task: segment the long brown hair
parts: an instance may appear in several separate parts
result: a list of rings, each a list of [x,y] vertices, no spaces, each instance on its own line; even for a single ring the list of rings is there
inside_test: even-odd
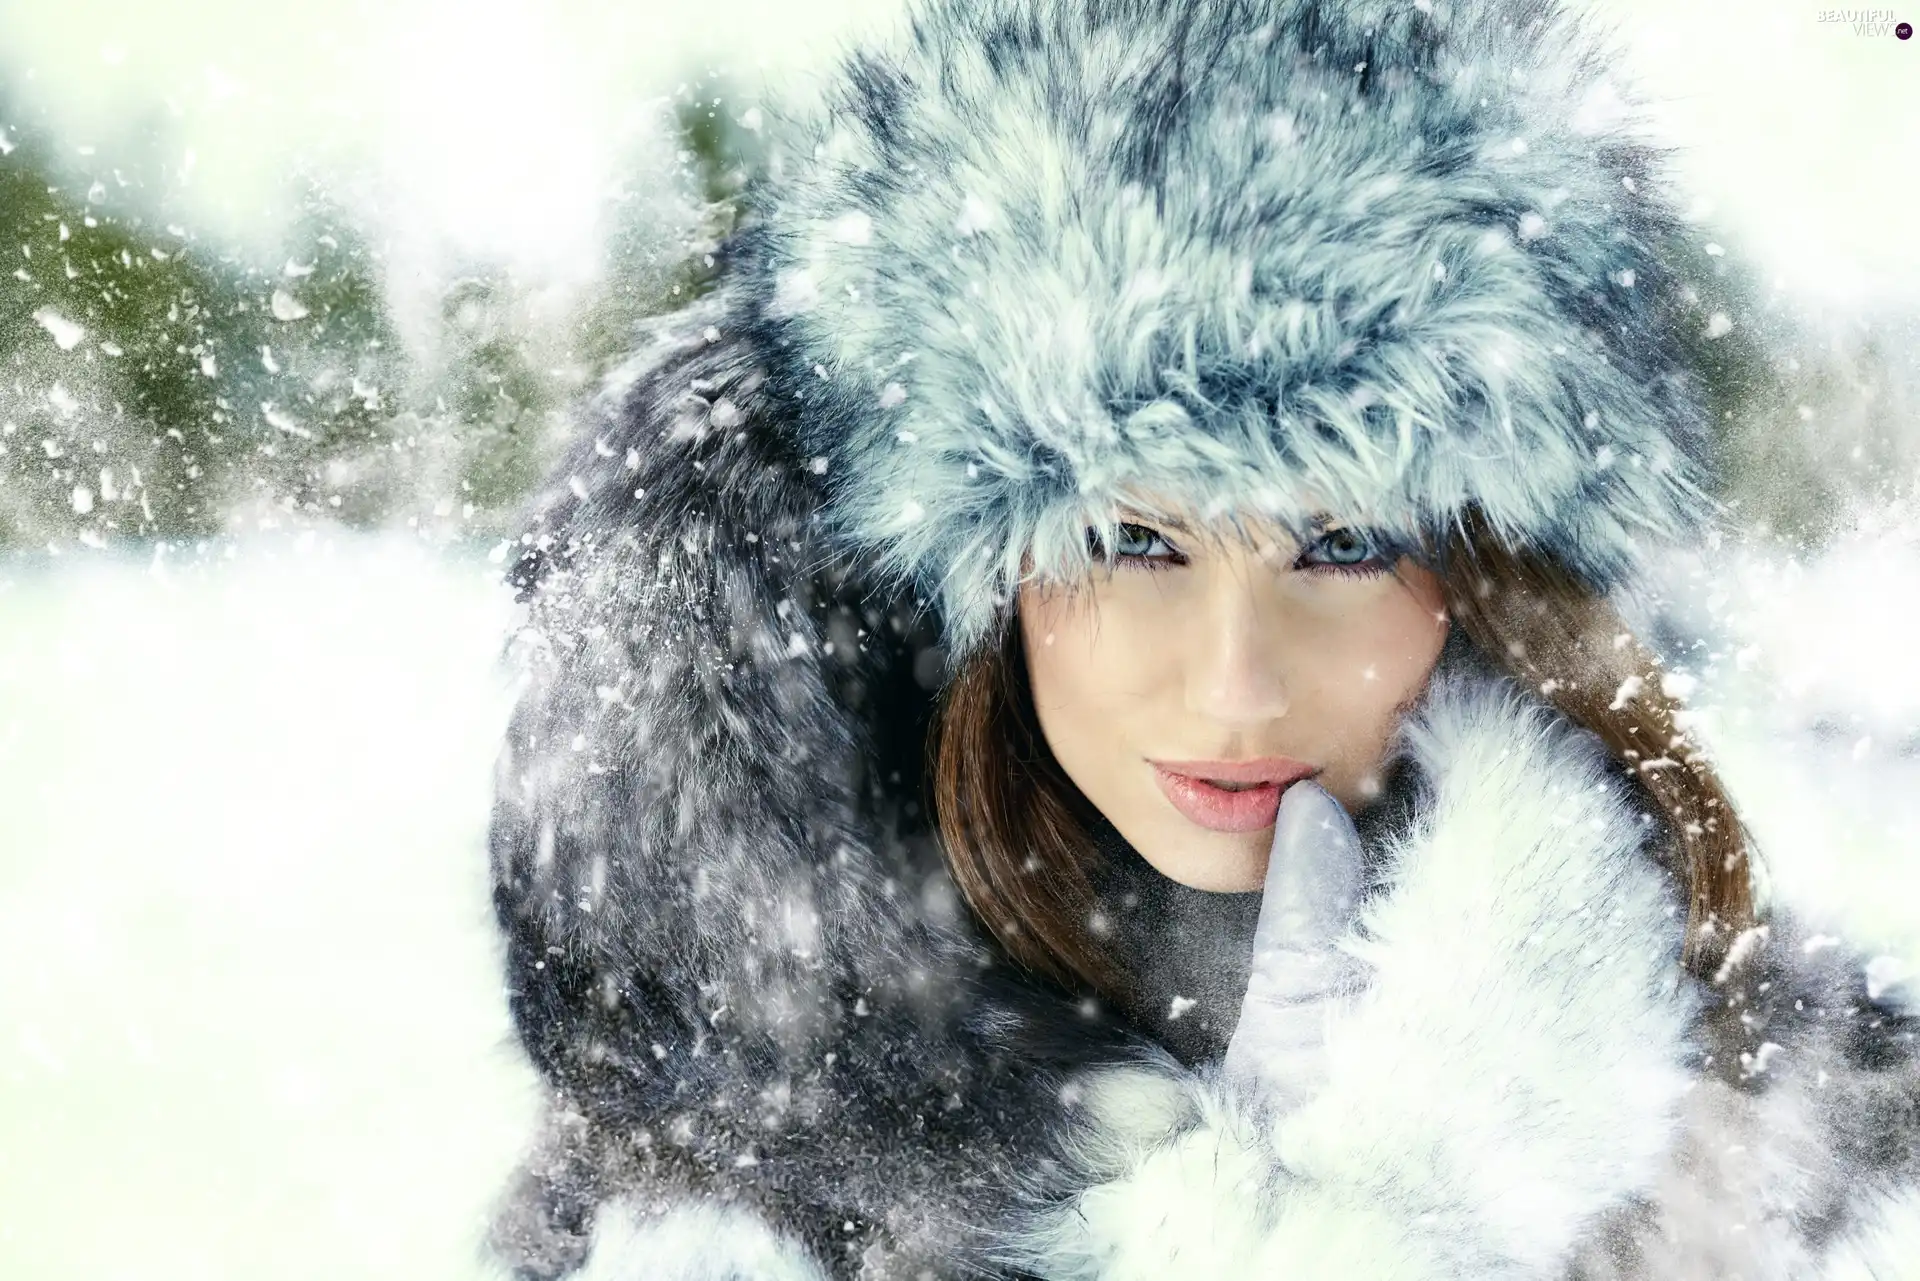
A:
[[[1427,550],[1443,585],[1449,615],[1481,652],[1575,723],[1595,732],[1624,770],[1640,781],[1666,820],[1688,889],[1689,910],[1681,963],[1701,978],[1712,977],[1733,938],[1754,923],[1747,834],[1714,771],[1675,723],[1680,706],[1655,655],[1634,637],[1608,602],[1554,562],[1535,553],[1508,549],[1470,508],[1444,546]],[[1093,883],[1095,847],[1089,832],[1097,813],[1051,755],[1034,714],[1018,624],[1008,611],[999,638],[961,665],[944,690],[928,745],[936,820],[949,867],[968,904],[1015,960],[1073,987],[1085,987],[1110,998],[1124,998],[1130,981],[1101,944]]]

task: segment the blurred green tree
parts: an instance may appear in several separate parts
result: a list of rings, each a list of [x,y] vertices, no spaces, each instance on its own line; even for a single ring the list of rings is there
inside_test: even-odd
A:
[[[40,543],[70,536],[95,544],[117,536],[202,537],[220,532],[243,511],[315,511],[347,507],[348,496],[326,503],[340,466],[380,440],[389,414],[379,390],[394,383],[403,357],[381,302],[376,266],[361,239],[317,191],[311,193],[284,267],[274,271],[211,248],[178,224],[159,225],[141,201],[142,178],[115,167],[99,177],[59,162],[46,129],[21,124],[21,112],[0,110],[0,235],[19,246],[19,266],[0,286],[0,358],[10,375],[0,397],[0,543]],[[392,500],[392,487],[361,485],[343,516],[364,515]]]
[[[636,170],[615,195],[615,216],[606,252],[603,290],[584,307],[578,328],[582,355],[596,376],[607,371],[629,352],[637,325],[646,318],[686,305],[710,292],[719,278],[714,250],[738,223],[740,193],[764,169],[765,149],[757,129],[741,121],[757,119],[757,113],[733,79],[719,70],[707,70],[676,91],[671,107],[680,142],[678,160],[690,169],[702,212],[694,238],[661,278],[659,235],[645,194],[661,176]]]
[[[1703,228],[1690,228],[1665,249],[1683,281],[1682,302],[1693,323],[1683,330],[1683,358],[1702,378],[1711,408],[1718,497],[1730,505],[1737,526],[1811,552],[1827,540],[1854,503],[1873,505],[1908,497],[1920,453],[1920,437],[1912,430],[1913,379],[1887,334],[1863,323],[1846,330],[1828,328],[1814,313],[1767,287],[1757,266],[1720,243]]]

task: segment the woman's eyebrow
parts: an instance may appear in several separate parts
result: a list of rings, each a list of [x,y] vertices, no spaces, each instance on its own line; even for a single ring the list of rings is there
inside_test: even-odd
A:
[[[1191,530],[1179,520],[1171,517],[1151,517],[1132,508],[1123,505],[1119,511],[1120,517],[1130,523],[1146,524],[1158,529],[1190,534]]]
[[[1119,509],[1119,517],[1129,523],[1138,523],[1162,530],[1190,535],[1192,531],[1186,524],[1174,517],[1152,517],[1124,504]],[[1345,527],[1349,524],[1328,512],[1320,512],[1308,517],[1307,530],[1316,533],[1324,533]]]

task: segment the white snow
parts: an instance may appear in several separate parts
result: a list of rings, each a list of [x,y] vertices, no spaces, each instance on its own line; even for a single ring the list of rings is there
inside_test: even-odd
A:
[[[856,210],[836,220],[830,228],[831,237],[839,242],[854,245],[866,245],[871,242],[873,230],[872,218],[865,211]]]
[[[966,238],[996,225],[997,212],[992,205],[976,194],[968,193],[963,200],[962,207],[955,224],[956,233]]]
[[[411,540],[336,537],[307,545],[258,543],[212,565],[74,556],[0,561],[0,1198],[0,1276],[34,1281],[477,1278],[483,1213],[520,1149],[531,1108],[532,1076],[511,1045],[486,894],[483,827],[505,703],[495,659],[511,605],[486,548],[435,558]],[[453,262],[505,262],[526,283],[597,273],[607,192],[652,172],[671,142],[648,137],[640,105],[684,81],[691,51],[719,51],[747,86],[774,64],[799,65],[899,0],[734,0],[725,8],[539,6],[531,0],[399,0],[365,23],[317,7],[104,1],[86,24],[113,37],[108,64],[63,5],[0,6],[0,68],[69,135],[101,135],[103,161],[118,156],[112,132],[167,104],[174,179],[200,233],[277,240],[295,216],[293,170],[316,172],[381,234],[396,323],[437,304]],[[1684,146],[1676,161],[1701,229],[1809,295],[1908,301],[1920,283],[1920,240],[1905,234],[1917,135],[1884,124],[1913,116],[1920,80],[1875,59],[1912,50],[1820,28],[1799,5],[1622,1],[1636,59]],[[1815,566],[1732,562],[1733,644],[1703,693],[1731,674],[1778,682],[1793,723],[1838,722],[1838,737],[1815,761],[1866,809],[1903,783],[1895,755],[1920,727],[1920,672],[1911,660],[1920,591],[1912,550],[1854,540]],[[1774,879],[1883,943],[1867,980],[1891,985],[1920,954],[1909,920],[1913,869],[1889,847],[1886,861],[1773,866]],[[33,317],[63,352],[80,346],[85,327],[48,308]],[[780,307],[803,312],[821,286],[804,272],[780,281]],[[1756,788],[1735,798],[1793,827],[1785,791]],[[970,196],[954,226],[965,236],[992,228],[995,210]],[[1610,86],[1583,105],[1583,127],[1618,123]],[[57,381],[43,394],[63,421],[77,418],[82,400]],[[273,289],[270,313],[287,323],[310,314],[286,287]],[[87,454],[84,434],[40,440],[48,459]],[[75,511],[114,498],[108,480],[73,489]],[[116,212],[133,198],[97,182],[86,198]],[[278,431],[306,431],[277,407],[261,407]],[[837,226],[845,243],[866,243],[872,227]],[[313,269],[289,258],[280,275],[297,282]],[[906,497],[902,524],[926,514]]]
[[[1877,1000],[1892,989],[1906,982],[1913,974],[1912,964],[1905,958],[1888,955],[1880,955],[1872,958],[1865,966],[1865,977],[1868,998]]]
[[[1696,199],[1689,212],[1709,222],[1715,240],[1753,252],[1769,279],[1780,279],[1793,293],[1820,297],[1841,305],[1906,306],[1920,287],[1920,240],[1909,234],[1915,174],[1920,174],[1920,132],[1894,124],[1920,116],[1920,78],[1912,74],[1912,41],[1857,37],[1842,24],[1817,22],[1818,9],[1792,0],[1699,0],[1679,6],[1660,0],[1607,0],[1590,5],[1620,29],[1636,77],[1650,98],[1651,124],[1679,148],[1674,170]]]
[[[269,424],[280,431],[306,439],[313,439],[313,433],[284,411],[275,406],[272,402],[263,402],[261,406],[262,415]]]
[[[1920,1002],[1906,977],[1920,971],[1920,912],[1913,852],[1920,847],[1920,665],[1914,664],[1911,639],[1920,623],[1920,520],[1883,510],[1812,558],[1798,559],[1762,546],[1731,547],[1709,559],[1693,553],[1676,559],[1664,593],[1708,646],[1684,660],[1698,671],[1697,690],[1689,689],[1688,725],[1697,725],[1735,804],[1756,837],[1756,878],[1763,895],[1794,903],[1819,931],[1808,950],[1840,940],[1867,952],[1869,988]]]
[[[271,311],[275,318],[285,323],[305,318],[309,313],[309,309],[285,289],[276,288],[272,293],[270,301]]]
[[[405,540],[344,538],[247,546],[230,560],[35,557],[0,561],[0,975],[0,1276],[45,1281],[338,1281],[478,1281],[483,1220],[531,1124],[531,1074],[512,1047],[489,914],[484,826],[506,700],[496,661],[512,605],[480,549],[440,558]]]
[[[68,319],[52,308],[43,307],[33,312],[33,319],[50,334],[57,348],[63,351],[71,350],[84,338],[86,331],[84,327]]]

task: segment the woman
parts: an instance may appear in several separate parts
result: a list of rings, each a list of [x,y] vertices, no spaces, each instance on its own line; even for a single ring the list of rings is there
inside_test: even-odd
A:
[[[713,294],[667,320],[598,402],[521,542],[530,674],[502,760],[492,842],[515,1021],[551,1092],[545,1125],[495,1224],[494,1248],[519,1277],[1899,1278],[1920,1276],[1919,1088],[1904,986],[1754,877],[1768,859],[1845,859],[1846,841],[1774,848],[1741,818],[1748,796],[1816,793],[1733,716],[1712,733],[1611,605],[1643,592],[1648,551],[1711,533],[1701,387],[1675,354],[1693,324],[1661,252],[1682,227],[1596,38],[1546,0],[1476,8],[1270,0],[925,0],[901,34],[850,55],[823,110],[784,121]]]

